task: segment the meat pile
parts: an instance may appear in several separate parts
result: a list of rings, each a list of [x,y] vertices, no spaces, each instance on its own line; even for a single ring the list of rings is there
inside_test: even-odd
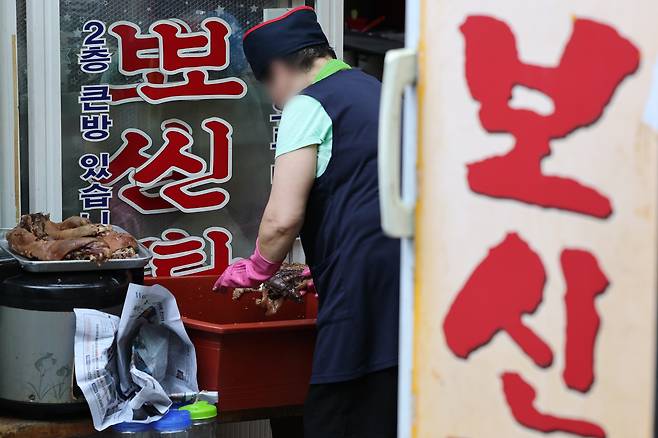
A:
[[[52,222],[48,214],[36,213],[21,216],[19,224],[6,235],[10,250],[26,258],[46,261],[75,260],[86,260],[93,261],[99,264],[109,259],[123,259],[135,257],[137,253],[137,242],[130,234],[114,231],[110,225],[93,224],[87,219],[75,216],[69,218],[60,223]]]
[[[298,263],[284,263],[280,269],[273,277],[266,281],[257,289],[235,288],[233,294],[233,300],[237,300],[241,298],[243,294],[253,292],[260,292],[262,297],[256,300],[256,304],[266,309],[266,315],[272,315],[277,313],[284,301],[288,299],[298,303],[302,301],[303,296],[310,278],[303,276],[303,272],[306,266]]]

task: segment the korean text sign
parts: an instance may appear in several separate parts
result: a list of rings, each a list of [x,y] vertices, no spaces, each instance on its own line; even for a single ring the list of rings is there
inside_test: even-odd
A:
[[[450,7],[443,1],[425,2],[424,51],[421,62],[422,175],[417,242],[418,313],[415,366],[417,409],[417,437],[521,437],[538,436],[580,437],[653,436],[653,406],[655,390],[656,293],[656,162],[657,132],[645,115],[651,99],[658,42],[656,29],[644,15],[649,11],[658,12],[658,5],[638,1],[626,15],[615,14],[614,2],[502,2],[467,1]]]

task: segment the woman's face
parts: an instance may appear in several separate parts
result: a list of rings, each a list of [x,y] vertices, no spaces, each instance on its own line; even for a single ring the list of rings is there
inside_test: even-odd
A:
[[[303,73],[296,71],[288,65],[280,61],[273,61],[270,67],[268,76],[264,83],[269,94],[277,108],[282,109],[288,100],[304,88],[299,79],[303,79]]]

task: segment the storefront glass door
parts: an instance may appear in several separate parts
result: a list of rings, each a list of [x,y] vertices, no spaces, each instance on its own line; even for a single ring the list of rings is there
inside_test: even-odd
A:
[[[150,272],[158,276],[220,273],[232,258],[248,255],[253,249],[261,214],[269,194],[279,112],[275,109],[254,77],[242,51],[242,36],[247,29],[290,8],[315,2],[268,0],[197,0],[175,1],[144,0],[133,2],[82,0],[66,0],[44,3],[45,12],[23,0],[17,2],[19,74],[21,104],[21,144],[31,143],[22,172],[29,187],[30,209],[49,210],[56,219],[77,215],[120,226],[141,239],[155,253]],[[59,58],[59,68],[51,74],[36,72],[41,63],[45,72],[54,67],[50,57]],[[36,86],[41,80],[45,85],[42,91]],[[37,144],[46,144],[42,155]]]

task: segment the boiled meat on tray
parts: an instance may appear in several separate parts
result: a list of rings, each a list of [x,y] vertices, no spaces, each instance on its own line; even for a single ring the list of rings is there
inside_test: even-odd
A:
[[[22,216],[18,225],[8,233],[6,237],[11,250],[18,254],[30,259],[45,261],[76,260],[88,260],[100,263],[109,259],[122,259],[135,257],[137,253],[137,242],[130,234],[116,231],[109,225],[95,224],[87,219],[75,216],[67,219],[59,223],[51,221],[48,214],[36,213]]]

